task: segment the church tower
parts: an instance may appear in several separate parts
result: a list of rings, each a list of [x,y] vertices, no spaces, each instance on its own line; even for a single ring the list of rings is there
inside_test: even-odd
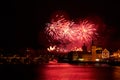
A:
[[[91,49],[92,55],[92,61],[95,61],[96,59],[96,47],[93,40],[92,41]]]
[[[83,53],[87,53],[87,45],[86,47],[85,42],[82,47]]]

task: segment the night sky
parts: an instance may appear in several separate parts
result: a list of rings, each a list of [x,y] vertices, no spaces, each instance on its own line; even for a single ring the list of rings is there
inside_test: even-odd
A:
[[[14,49],[18,48],[29,47],[38,48],[42,48],[46,47],[45,44],[47,44],[45,37],[43,33],[45,25],[49,20],[52,13],[58,10],[61,10],[66,12],[69,14],[70,18],[75,19],[80,17],[84,17],[92,15],[96,15],[100,17],[107,26],[106,29],[110,32],[106,34],[110,36],[109,37],[107,40],[107,45],[104,47],[111,48],[109,47],[116,49],[120,48],[120,21],[119,23],[120,15],[119,9],[120,7],[120,3],[115,1],[116,0],[88,0],[47,0],[27,0],[29,1],[23,0],[16,1],[14,0],[7,0],[9,1],[4,1],[0,2],[0,13],[1,11],[0,18],[0,47],[3,48],[14,48]]]

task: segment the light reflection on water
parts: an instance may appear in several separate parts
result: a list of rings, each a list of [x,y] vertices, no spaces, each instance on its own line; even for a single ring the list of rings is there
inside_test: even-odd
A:
[[[49,64],[45,65],[42,69],[42,74],[40,71],[39,75],[38,80],[120,80],[120,66],[116,67],[112,67],[105,64],[100,65],[100,64],[91,65],[87,64],[83,65],[73,65],[65,63],[61,63],[57,64]],[[40,68],[41,70],[41,67]]]
[[[113,73],[115,80],[120,80],[120,66],[116,66],[115,68],[114,66],[114,72]]]

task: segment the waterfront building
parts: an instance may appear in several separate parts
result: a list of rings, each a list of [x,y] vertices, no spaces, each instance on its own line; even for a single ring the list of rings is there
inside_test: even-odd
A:
[[[110,57],[110,52],[105,48],[102,52],[102,59],[106,59]]]
[[[92,53],[92,61],[95,61],[96,59],[96,46],[93,41],[92,39],[91,51]]]

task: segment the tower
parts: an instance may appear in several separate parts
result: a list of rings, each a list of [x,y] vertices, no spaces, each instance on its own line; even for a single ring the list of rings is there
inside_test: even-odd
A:
[[[87,48],[85,44],[85,42],[82,47],[83,53],[87,53]]]
[[[96,47],[93,40],[92,41],[91,49],[92,55],[92,61],[95,61],[96,59]]]

